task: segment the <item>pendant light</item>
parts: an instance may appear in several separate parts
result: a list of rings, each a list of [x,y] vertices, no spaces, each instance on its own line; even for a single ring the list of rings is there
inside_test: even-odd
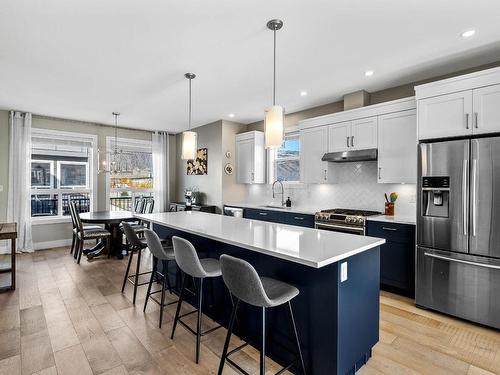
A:
[[[98,167],[98,173],[108,173],[115,174],[120,173],[119,167],[120,165],[120,155],[122,154],[122,150],[118,150],[118,145],[117,136],[118,126],[117,124],[120,113],[116,112],[111,112],[114,117],[114,145],[113,152],[109,152],[109,151],[105,153],[110,161],[109,166],[107,165],[107,161],[105,160],[102,161],[102,166],[100,160],[102,152],[98,148],[97,152],[98,162],[99,169]]]
[[[282,146],[284,129],[284,109],[282,106],[276,105],[276,32],[282,28],[283,22],[278,19],[272,19],[267,24],[267,28],[273,31],[274,36],[273,57],[273,105],[265,109],[265,148],[278,148]]]
[[[192,80],[197,76],[192,73],[186,73],[185,76],[189,81],[189,126],[188,131],[184,131],[182,134],[182,144],[181,159],[187,160],[196,158],[197,150],[197,132],[191,131],[192,111],[192,99],[191,88]]]

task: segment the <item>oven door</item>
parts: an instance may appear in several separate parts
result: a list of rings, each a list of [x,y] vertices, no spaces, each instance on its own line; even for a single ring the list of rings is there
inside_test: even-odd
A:
[[[333,231],[346,233],[360,235],[365,235],[365,227],[363,226],[354,226],[346,224],[332,224],[320,222],[315,222],[315,228],[318,229]]]

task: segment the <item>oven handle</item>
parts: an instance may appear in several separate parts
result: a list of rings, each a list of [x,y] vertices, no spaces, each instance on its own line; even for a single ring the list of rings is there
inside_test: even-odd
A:
[[[364,236],[365,231],[365,227],[359,228],[348,226],[337,225],[320,223],[315,223],[316,230],[317,229],[324,229],[328,230],[341,229],[350,230],[354,232],[363,234]]]

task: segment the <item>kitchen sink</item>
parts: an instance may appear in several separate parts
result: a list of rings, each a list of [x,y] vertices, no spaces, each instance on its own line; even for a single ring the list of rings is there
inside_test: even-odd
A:
[[[288,207],[276,205],[263,205],[262,207],[266,208],[281,209],[285,209]]]

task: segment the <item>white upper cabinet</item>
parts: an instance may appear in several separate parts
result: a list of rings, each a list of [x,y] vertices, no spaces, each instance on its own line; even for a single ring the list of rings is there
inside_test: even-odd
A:
[[[473,134],[479,134],[500,132],[500,84],[497,85],[489,86],[473,90]]]
[[[237,134],[235,138],[236,142],[236,153],[235,157],[236,163],[236,179],[237,183],[265,183],[266,170],[265,159],[264,133],[259,131],[253,131],[240,134]]]
[[[468,90],[419,100],[418,104],[419,130],[419,139],[428,139],[468,135],[472,134],[472,91]]]
[[[324,154],[328,152],[328,126],[323,126],[300,130],[300,167],[301,183],[324,183],[331,182],[331,176],[329,176],[329,167],[328,163],[321,160]]]
[[[378,122],[378,183],[416,183],[417,175],[417,150],[416,127],[416,110],[409,110],[380,116],[379,115]]]
[[[359,150],[377,148],[377,116],[372,117],[353,120],[351,126],[350,149],[355,150]]]
[[[340,152],[348,150],[350,145],[351,135],[351,121],[340,123],[328,126],[328,152]]]
[[[485,70],[422,85],[415,87],[418,112],[418,136],[421,140],[462,136],[468,136],[477,134],[500,133],[500,67]]]

